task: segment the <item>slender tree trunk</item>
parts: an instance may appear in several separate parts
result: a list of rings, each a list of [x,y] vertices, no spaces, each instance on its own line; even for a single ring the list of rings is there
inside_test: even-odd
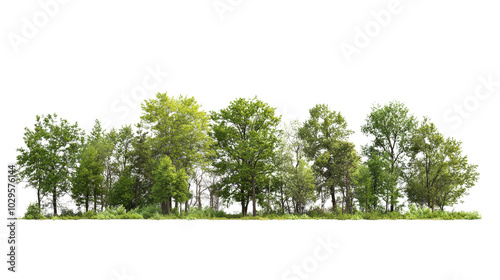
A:
[[[88,212],[89,204],[89,197],[88,192],[85,199],[85,212]]]
[[[167,203],[165,202],[161,202],[161,208],[162,214],[165,214],[166,212],[166,207]]]
[[[38,206],[39,211],[41,211],[41,197],[40,186],[37,190]]]
[[[252,203],[253,209],[253,216],[256,216],[256,205],[255,188],[255,175],[252,175],[252,201],[253,205]]]
[[[332,185],[330,192],[331,192],[331,196],[333,211],[335,211],[337,207],[334,188]]]
[[[139,206],[138,205],[139,188],[139,179],[137,176],[136,181],[135,196],[135,207]]]
[[[53,210],[54,216],[57,216],[57,198],[56,191],[54,188],[53,193],[52,203],[53,205]]]

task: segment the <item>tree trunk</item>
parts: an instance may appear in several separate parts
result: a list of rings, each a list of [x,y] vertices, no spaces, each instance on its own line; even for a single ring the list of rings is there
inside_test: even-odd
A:
[[[41,211],[41,199],[40,186],[37,190],[38,206],[39,211]]]
[[[252,175],[252,195],[253,211],[253,216],[256,216],[256,206],[255,189],[255,175]]]
[[[137,209],[138,204],[138,200],[139,188],[139,178],[137,177],[136,181],[135,196],[135,206]]]
[[[57,199],[56,192],[57,191],[53,190],[53,196],[52,200],[53,208],[53,212],[54,216],[57,216]]]
[[[335,193],[334,188],[332,185],[330,192],[331,192],[331,196],[332,202],[333,211],[335,211],[337,207],[335,196]]]
[[[166,212],[166,207],[167,203],[165,202],[161,202],[161,208],[162,214],[165,214]]]

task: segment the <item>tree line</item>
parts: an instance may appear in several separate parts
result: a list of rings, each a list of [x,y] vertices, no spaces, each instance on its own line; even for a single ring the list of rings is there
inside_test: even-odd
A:
[[[417,119],[402,102],[394,101],[384,105],[374,104],[360,131],[371,140],[358,151],[348,137],[353,134],[341,112],[333,111],[327,104],[318,104],[309,110],[309,117],[304,121],[283,122],[273,107],[257,98],[238,98],[219,111],[205,112],[193,97],[181,96],[175,97],[159,92],[156,97],[143,102],[140,122],[105,131],[98,120],[89,133],[55,114],[37,116],[33,128],[25,128],[23,147],[18,149],[17,160],[20,178],[37,191],[37,204],[39,208],[52,208],[54,216],[58,214],[63,196],[69,194],[77,207],[83,211],[101,212],[112,206],[123,205],[127,210],[157,204],[164,214],[187,210],[191,207],[209,207],[216,210],[234,203],[240,204],[242,216],[248,215],[250,203],[253,216],[257,215],[257,210],[268,213],[304,213],[312,208],[343,213],[380,211],[386,212],[400,211],[406,203],[429,207],[432,211],[459,203],[478,179],[477,165],[470,164],[458,140],[443,136],[429,118]]]

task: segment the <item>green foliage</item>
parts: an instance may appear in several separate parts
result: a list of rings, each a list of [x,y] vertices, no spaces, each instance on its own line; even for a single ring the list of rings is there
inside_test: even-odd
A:
[[[222,211],[216,211],[210,208],[207,207],[202,209],[194,208],[190,208],[187,213],[185,212],[184,212],[178,217],[192,220],[195,219],[205,219],[218,218],[222,218],[226,217],[225,213]]]
[[[299,130],[299,136],[305,142],[304,151],[308,158],[314,162],[313,169],[320,183],[318,186],[318,192],[325,194],[331,197],[333,207],[337,208],[337,203],[335,195],[337,191],[337,182],[341,180],[340,176],[343,172],[337,172],[338,163],[335,156],[339,152],[338,147],[339,141],[345,141],[353,132],[347,128],[347,122],[339,112],[333,111],[325,104],[318,104],[309,110],[310,116]]]
[[[97,217],[97,215],[95,211],[91,210],[86,212],[85,211],[82,215],[82,218],[85,219],[96,219]]]
[[[374,180],[382,182],[380,188],[382,197],[390,207],[390,211],[396,210],[402,194],[397,184],[407,157],[409,146],[409,140],[414,132],[417,124],[416,118],[410,113],[408,108],[402,102],[394,101],[383,106],[378,104],[373,106],[371,112],[367,117],[366,122],[360,129],[365,135],[373,138],[372,142],[365,148],[365,155],[372,160],[383,163],[383,166],[379,166],[381,169],[376,172],[371,167],[372,177]],[[378,158],[373,159],[374,155]]]
[[[103,186],[104,178],[103,174],[105,167],[105,158],[106,144],[103,140],[104,136],[99,120],[96,120],[95,125],[91,133],[88,137],[87,142],[83,144],[78,157],[78,165],[71,179],[72,184],[71,193],[72,198],[75,200],[77,206],[85,206],[85,211],[88,211],[93,201],[94,211],[96,210],[104,191]]]
[[[46,218],[42,215],[41,210],[38,206],[38,204],[36,203],[30,203],[25,214],[24,219],[42,219]]]
[[[208,135],[209,129],[209,118],[206,112],[202,111],[200,106],[193,97],[189,98],[181,95],[177,98],[168,96],[167,93],[158,93],[155,99],[146,100],[142,106],[143,112],[141,120],[150,125],[157,136],[154,140],[154,144],[156,152],[160,157],[167,156],[171,159],[174,165],[179,169],[185,169],[186,173],[190,174],[195,165],[204,161],[210,153],[211,139]]]
[[[134,211],[128,212],[126,210],[124,206],[121,205],[117,207],[111,207],[102,212],[101,212],[97,214],[97,219],[144,219],[144,218],[141,214]]]
[[[304,160],[300,160],[299,164],[295,170],[291,170],[291,174],[289,176],[290,180],[288,181],[287,188],[287,193],[292,199],[295,205],[294,213],[305,213],[305,209],[308,204],[313,202],[316,198],[315,193],[315,179],[313,176],[313,172],[309,166]]]
[[[174,199],[178,202],[186,202],[190,194],[188,188],[187,175],[183,169],[177,170],[168,156],[164,156],[161,160],[157,168],[153,173],[154,177],[154,183],[151,195],[154,201],[158,203],[170,201],[170,197]]]
[[[208,116],[194,99],[183,96],[176,98],[160,93],[142,105],[143,113],[136,131],[131,124],[105,133],[97,119],[90,134],[85,137],[80,129],[55,115],[37,116],[34,128],[26,128],[24,136],[25,147],[18,149],[19,178],[37,191],[38,207],[52,206],[54,214],[42,213],[31,206],[24,218],[80,219],[241,219],[441,219],[477,219],[482,217],[476,212],[444,212],[445,208],[458,204],[478,180],[477,165],[470,164],[467,157],[462,154],[461,142],[451,138],[445,138],[426,117],[420,125],[404,104],[396,101],[383,105],[375,105],[360,130],[370,138],[370,143],[363,147],[363,162],[353,143],[347,141],[351,131],[340,112],[332,111],[326,104],[319,104],[309,110],[310,116],[304,123],[293,121],[282,126],[274,108],[256,97],[252,99],[237,98],[229,106]],[[214,209],[237,202],[241,203],[241,214],[229,214],[202,207],[202,200],[208,197]],[[70,194],[78,208],[86,210],[84,214],[62,208],[58,216],[59,199],[66,194]],[[418,204],[403,212],[403,199]],[[255,217],[246,217],[251,201]],[[324,211],[325,205],[330,197],[332,208]],[[201,170],[206,176],[197,175],[196,170]],[[194,185],[194,191],[190,192],[190,184]],[[185,210],[194,205],[199,207]],[[318,205],[309,210],[310,205]]]
[[[422,205],[426,205],[432,209],[439,208],[443,210],[445,206],[451,206],[457,203],[478,180],[477,165],[468,164],[467,156],[462,155],[461,143],[451,138],[445,139],[432,122],[425,118],[421,125],[412,137],[411,158],[408,165],[409,167],[406,178],[407,185],[405,189],[409,201],[415,203]]]
[[[61,196],[68,192],[70,188],[70,175],[76,164],[76,161],[81,142],[82,133],[77,124],[71,124],[65,119],[58,119],[56,114],[44,116],[36,116],[36,122],[33,129],[25,128],[24,141],[25,147],[18,149],[17,163],[20,169],[19,176],[21,180],[26,181],[29,185],[37,190],[38,202],[39,207],[42,203],[42,199],[46,196],[50,197],[50,200],[54,215],[57,215],[57,203]]]
[[[152,204],[140,208],[136,208],[130,211],[130,212],[135,213],[142,215],[144,219],[148,219],[153,218],[158,214],[162,211],[161,210],[158,206],[157,204]]]
[[[119,205],[123,205],[127,209],[131,209],[133,205],[133,201],[135,197],[135,192],[136,178],[132,176],[131,172],[131,168],[126,168],[125,170],[114,185],[110,192],[109,197],[109,204],[115,206]]]
[[[275,152],[279,142],[279,138],[281,131],[277,128],[281,118],[275,115],[275,109],[255,97],[251,99],[239,98],[231,102],[229,106],[217,112],[212,112],[211,117],[213,122],[211,135],[216,141],[215,149],[216,153],[213,164],[216,173],[222,176],[221,193],[226,200],[233,200],[241,203],[243,216],[247,213],[248,202],[251,197],[253,204],[253,214],[256,215],[256,202],[263,190],[258,187],[264,185],[265,177],[275,169],[271,162],[275,156]]]

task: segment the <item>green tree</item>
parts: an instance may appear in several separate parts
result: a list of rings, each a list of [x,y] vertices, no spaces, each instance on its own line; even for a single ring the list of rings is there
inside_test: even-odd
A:
[[[92,201],[96,201],[95,195],[97,194],[96,192],[100,187],[105,179],[102,173],[104,170],[104,166],[100,162],[100,161],[97,149],[92,145],[85,145],[79,156],[79,164],[72,178],[72,182],[71,195],[78,207],[84,206],[86,213],[89,209],[89,205]],[[96,209],[96,202],[94,205],[94,212]]]
[[[154,177],[154,183],[151,195],[155,202],[163,203],[173,198],[176,201],[181,203],[187,201],[189,197],[189,193],[187,181],[188,177],[183,169],[177,170],[168,156],[164,156],[161,160],[157,168],[153,173]],[[167,214],[170,214],[171,209],[171,205],[167,203],[167,209],[166,207]]]
[[[154,133],[155,143],[155,147],[160,158],[166,155],[170,158],[175,166],[180,169],[184,168],[189,175],[196,164],[202,161],[206,160],[206,154],[210,153],[210,146],[211,140],[208,134],[209,130],[209,118],[206,112],[202,111],[200,106],[193,97],[189,98],[181,95],[178,98],[170,97],[165,93],[158,93],[155,99],[146,100],[142,106],[143,112],[141,118],[145,123],[150,125]]]
[[[127,209],[127,211],[134,207],[134,200],[135,194],[134,189],[137,181],[135,177],[131,173],[131,168],[127,167],[122,173],[118,180],[114,184],[111,190],[110,195],[110,205],[117,206],[121,205]]]
[[[355,145],[353,143],[346,141],[337,141],[334,145],[331,158],[333,159],[334,172],[333,181],[335,185],[339,186],[342,196],[342,213],[352,213],[354,204],[354,193],[353,188],[357,183],[358,170],[360,157],[355,149]]]
[[[397,174],[391,173],[391,162],[388,155],[384,155],[385,152],[381,152],[375,149],[371,149],[367,152],[369,155],[366,165],[370,174],[370,184],[371,188],[369,193],[374,196],[372,200],[371,210],[383,210],[379,204],[381,199],[384,203],[386,213],[389,209],[389,205],[398,205],[398,200],[401,196],[401,192],[399,188],[394,188],[397,184]]]
[[[407,185],[405,190],[409,201],[415,203],[422,205],[426,205],[433,210],[438,207],[443,211],[445,206],[452,206],[457,203],[478,180],[479,173],[476,171],[477,165],[469,164],[467,156],[463,155],[460,142],[452,138],[446,138],[438,131],[436,127],[428,118],[424,118],[424,120],[417,130],[412,139],[411,144],[411,158],[409,164],[409,172],[406,178]]]
[[[98,203],[102,203],[105,188],[104,187],[104,178],[105,162],[108,150],[107,143],[100,123],[97,119],[92,130],[86,141],[82,145],[78,158],[78,163],[75,172],[72,177],[72,182],[71,195],[78,207],[85,206],[85,211],[89,211],[89,203],[93,202],[94,211],[97,211],[97,207]]]
[[[257,196],[261,193],[263,186],[269,180],[263,179],[275,169],[272,163],[279,140],[280,131],[278,127],[281,118],[275,115],[275,109],[255,97],[251,99],[239,98],[231,102],[228,107],[217,112],[212,112],[211,117],[213,121],[213,137],[216,141],[216,155],[213,164],[218,174],[224,175],[221,192],[226,198],[235,200],[242,204],[242,216],[246,215],[250,196],[253,204],[253,215],[256,216],[256,204]]]
[[[372,107],[372,111],[368,116],[365,123],[361,128],[362,132],[367,136],[372,137],[372,142],[366,150],[375,150],[389,161],[389,172],[396,182],[392,188],[390,196],[392,197],[390,205],[390,211],[394,211],[401,195],[401,191],[398,187],[398,184],[402,169],[407,159],[409,140],[416,127],[417,122],[414,116],[410,114],[409,110],[402,102],[394,101],[386,105],[382,106],[377,104]]]
[[[148,135],[148,131],[144,129],[144,125],[140,122],[137,126],[137,131],[132,143],[133,150],[130,153],[130,159],[132,171],[135,177],[134,192],[134,207],[147,204],[149,194],[151,190],[153,182],[153,177],[152,173],[155,167],[155,163],[152,157],[152,143],[153,139]]]
[[[305,161],[306,160],[301,159],[297,168],[292,170],[289,182],[287,186],[287,190],[289,194],[292,199],[294,206],[294,213],[304,214],[306,206],[312,202],[316,199],[315,192],[315,179],[312,170],[309,166]]]
[[[357,186],[354,191],[354,195],[362,211],[364,210],[366,212],[375,210],[378,203],[378,198],[375,192],[374,183],[372,179],[371,174],[369,167],[365,164],[361,164],[358,170],[358,177]]]
[[[125,125],[120,128],[116,133],[116,139],[114,151],[114,155],[116,163],[117,172],[121,175],[125,170],[131,163],[131,153],[133,149],[134,133],[131,125]]]
[[[158,93],[155,99],[146,100],[142,106],[143,112],[141,119],[150,126],[153,132],[153,152],[152,157],[157,160],[161,159],[165,155],[169,157],[178,170],[184,169],[189,176],[192,176],[195,166],[202,164],[211,155],[211,139],[209,136],[209,117],[193,97],[189,98],[181,95],[177,98],[168,96],[167,93]],[[186,200],[185,207],[186,212],[188,204]]]
[[[338,141],[345,140],[353,132],[347,129],[347,124],[344,118],[339,112],[331,111],[327,105],[323,104],[318,104],[309,110],[310,116],[299,130],[300,138],[305,141],[304,151],[308,158],[314,161],[313,169],[317,175],[321,177],[318,181],[322,182],[317,186],[320,188],[319,192],[328,192],[331,198],[333,208],[336,209],[337,203],[335,195],[336,191],[336,185],[335,178],[336,167],[334,164],[335,159],[334,156],[336,152],[335,149]]]
[[[50,196],[54,215],[57,215],[57,206],[59,198],[69,191],[71,174],[75,167],[77,159],[78,151],[80,149],[82,134],[77,124],[71,124],[66,120],[62,118],[58,119],[56,114],[50,114],[44,117],[37,116],[34,129],[25,128],[24,140],[26,147],[18,149],[19,154],[17,158],[18,165],[20,169],[20,178],[27,181],[28,184],[37,190],[39,207],[41,206],[42,198],[46,196]]]

